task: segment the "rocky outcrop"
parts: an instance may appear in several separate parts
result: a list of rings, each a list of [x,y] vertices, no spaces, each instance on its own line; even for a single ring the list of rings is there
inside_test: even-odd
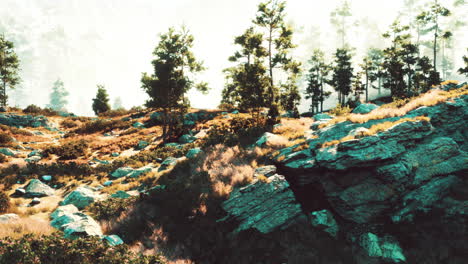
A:
[[[10,213],[11,214],[6,214],[0,215],[0,224],[13,222],[14,221],[20,219],[18,215]]]
[[[55,190],[37,179],[32,179],[25,188],[25,196],[28,197],[39,197],[50,196],[54,195],[55,191]]]
[[[147,166],[136,169],[134,169],[130,167],[123,167],[119,168],[110,174],[114,178],[128,177],[133,178],[139,177],[139,176],[152,171],[152,167],[148,166]]]
[[[307,140],[308,148],[296,151],[298,145],[283,149],[274,158],[280,174],[286,175],[294,190],[302,193],[300,203],[306,206],[313,203],[317,208],[317,197],[324,200],[318,205],[320,209],[326,208],[338,223],[339,233],[352,238],[370,256],[392,262],[405,262],[408,257],[410,263],[422,263],[421,258],[416,261],[414,248],[406,249],[398,244],[411,238],[413,245],[423,244],[422,240],[438,241],[440,237],[447,237],[461,242],[468,234],[467,210],[468,200],[467,188],[468,154],[468,96],[464,95],[458,98],[429,107],[421,107],[409,112],[404,116],[373,120],[362,123],[342,122],[319,129],[318,126],[310,133],[315,136]],[[434,246],[433,250],[456,252],[463,251],[468,252],[468,243],[451,243],[448,250],[446,245]],[[325,227],[325,216],[315,212],[308,212],[309,217],[314,216],[315,226]],[[381,124],[384,129],[371,135],[372,127]],[[444,262],[451,263],[451,257],[444,257]],[[428,118],[415,118],[422,116]],[[423,251],[428,249],[417,249]]]
[[[47,118],[43,116],[22,115],[8,114],[0,114],[0,124],[17,127],[51,127]]]
[[[102,236],[103,234],[100,226],[94,219],[87,215],[83,213],[78,211],[78,208],[73,205],[65,205],[57,208],[51,215],[51,226],[60,230],[64,232],[64,237],[69,238],[75,238],[85,236]]]
[[[102,200],[102,196],[98,194],[89,188],[85,186],[81,186],[76,189],[67,195],[64,199],[60,204],[63,205],[67,205],[71,204],[75,206],[79,209],[82,209],[86,207],[90,204],[96,201]]]
[[[255,146],[261,147],[265,146],[269,146],[272,142],[278,142],[276,141],[284,142],[286,139],[284,137],[267,132],[266,132],[256,141]]]
[[[300,204],[296,200],[293,192],[290,188],[288,183],[282,175],[274,175],[269,177],[266,181],[258,180],[249,185],[241,188],[237,188],[233,190],[228,200],[223,203],[222,207],[229,214],[222,220],[234,219],[241,222],[234,232],[239,232],[253,227],[262,233],[268,233],[276,229],[286,227],[299,217],[303,216]]]
[[[365,103],[363,104],[361,104],[355,108],[352,112],[352,113],[359,114],[365,114],[369,113],[375,109],[378,108],[378,105]]]

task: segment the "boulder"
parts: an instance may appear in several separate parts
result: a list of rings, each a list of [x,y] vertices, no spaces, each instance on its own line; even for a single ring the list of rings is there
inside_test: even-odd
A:
[[[34,197],[31,202],[31,205],[36,205],[40,203],[41,202],[40,198],[36,197]]]
[[[40,157],[42,152],[41,150],[35,150],[31,151],[28,155],[28,157],[40,156],[38,157]]]
[[[135,148],[137,150],[142,150],[148,146],[149,146],[149,143],[145,141],[141,140],[140,140]]]
[[[110,155],[113,157],[118,157],[121,155],[119,153],[115,152]]]
[[[230,195],[229,199],[221,205],[228,215],[223,219],[218,221],[224,221],[232,218],[237,220],[241,224],[235,229],[235,233],[252,228],[256,229],[262,233],[268,233],[279,228],[285,228],[303,215],[300,204],[296,200],[294,194],[284,176],[278,175],[273,175],[266,181],[256,181],[242,188],[235,188]]]
[[[161,164],[161,168],[165,168],[164,169],[169,167],[174,166],[177,164],[178,159],[173,157],[169,157],[165,159]]]
[[[396,263],[406,262],[406,258],[403,253],[403,251],[396,240],[392,237],[388,236],[381,238],[376,235],[372,233],[368,232],[369,233],[362,234],[359,239],[359,244],[366,252],[370,257],[378,257]]]
[[[268,146],[271,142],[280,141],[284,141],[286,140],[284,137],[267,132],[266,132],[256,141],[255,146],[261,147],[266,146]]]
[[[86,236],[99,236],[99,237],[103,235],[100,225],[93,218],[83,213],[79,212],[71,215],[65,215],[60,218],[69,217],[68,222],[64,220],[65,224],[61,225],[60,228],[64,233],[64,238],[76,238]]]
[[[123,167],[119,168],[113,172],[112,171],[111,176],[115,178],[119,178],[124,177],[128,175],[134,171],[134,169],[130,167]]]
[[[17,215],[15,214],[2,214],[4,215],[0,215],[0,224],[12,222],[19,219],[21,218]]]
[[[50,124],[47,118],[43,116],[39,115],[39,116],[26,115],[6,114],[0,114],[0,124],[16,127],[35,127],[33,128],[42,127],[48,127],[51,125]]]
[[[272,176],[276,174],[277,170],[276,166],[272,165],[267,165],[269,166],[264,166],[256,168],[254,172],[254,177],[258,177],[258,176],[262,175],[268,178],[268,177]]]
[[[144,124],[140,122],[135,122],[132,126],[135,128],[145,128]]]
[[[55,191],[54,189],[43,183],[39,180],[37,179],[32,179],[25,188],[26,193],[25,194],[26,197],[39,197],[50,196],[54,195]]]
[[[365,104],[361,104],[355,108],[352,112],[352,113],[359,114],[365,114],[369,113],[380,106],[373,104],[363,103]]]
[[[199,155],[199,154],[203,152],[200,148],[194,148],[192,150],[191,148],[188,152],[187,151],[186,158],[190,159],[194,158]]]
[[[191,143],[197,139],[197,138],[191,135],[187,134],[183,135],[179,138],[179,143],[184,144]]]
[[[124,191],[123,191],[120,190],[115,193],[111,195],[111,198],[115,198],[126,199],[132,197],[131,195]]]
[[[328,233],[333,237],[336,238],[338,234],[339,229],[338,225],[330,211],[326,210],[322,210],[320,211],[315,211],[310,213],[311,221],[311,222],[313,226],[321,229]]]
[[[314,120],[317,121],[327,120],[326,121],[333,119],[332,118],[330,115],[324,113],[318,113],[320,114],[315,114],[313,117]]]
[[[117,235],[107,235],[103,237],[103,240],[107,242],[109,246],[115,246],[120,245],[124,243],[122,239]]]
[[[232,114],[239,114],[239,111],[237,110],[235,110],[230,113]]]
[[[41,179],[46,182],[51,181],[52,180],[52,176],[50,175],[45,175],[41,176]]]
[[[11,149],[7,148],[0,148],[0,153],[4,155],[14,157],[16,155],[15,152],[14,153]]]
[[[103,186],[107,187],[112,185],[114,183],[112,182],[114,181],[110,180],[105,182],[104,181]]]
[[[26,194],[26,190],[23,188],[17,188],[15,191],[14,195],[18,196],[22,196]]]
[[[76,189],[67,195],[64,199],[60,204],[61,205],[66,205],[71,204],[75,205],[78,209],[82,209],[86,207],[90,204],[96,201],[98,201],[102,199],[102,197],[89,188],[85,186],[81,186]]]
[[[60,217],[64,215],[69,215],[80,211],[78,209],[75,205],[71,204],[69,204],[67,205],[59,206],[55,211],[51,213],[50,217],[51,219],[55,219]]]
[[[42,158],[39,156],[34,156],[27,158],[24,160],[28,163],[34,163],[39,162]]]

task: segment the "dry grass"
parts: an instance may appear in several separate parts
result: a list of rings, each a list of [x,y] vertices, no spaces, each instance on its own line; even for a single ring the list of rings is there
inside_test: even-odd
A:
[[[41,235],[48,235],[56,231],[50,225],[47,221],[38,220],[30,218],[23,218],[7,223],[0,223],[0,238],[9,237],[15,238],[19,238],[27,234],[32,234],[40,236]]]
[[[288,139],[293,140],[304,136],[305,131],[309,130],[310,127],[313,122],[314,121],[310,118],[290,119],[283,118],[282,120],[281,118],[281,126],[276,127],[273,131],[274,133],[282,136]]]
[[[370,136],[377,134],[377,133],[385,131],[392,127],[405,122],[415,122],[422,121],[429,122],[430,118],[423,116],[417,116],[419,117],[411,118],[403,118],[393,122],[385,122],[377,124],[372,126],[365,132],[360,134],[359,137]],[[321,145],[321,148],[325,148],[339,144],[343,142],[356,139],[356,137],[351,135],[349,135],[344,137],[339,140],[336,140],[325,142]]]
[[[404,116],[410,111],[423,106],[433,106],[459,96],[468,94],[468,84],[463,87],[455,90],[447,91],[436,89],[428,92],[411,100],[407,103],[401,107],[392,107],[392,103],[382,106],[367,114],[352,114],[341,116],[335,118],[329,122],[320,126],[321,128],[338,123],[345,121],[349,121],[355,123],[364,123],[370,120],[374,120],[387,118]]]

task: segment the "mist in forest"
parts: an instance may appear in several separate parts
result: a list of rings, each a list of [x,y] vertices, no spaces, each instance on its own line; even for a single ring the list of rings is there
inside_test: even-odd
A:
[[[15,43],[17,53],[21,62],[21,84],[10,95],[10,105],[24,107],[30,104],[45,106],[48,102],[51,89],[56,79],[61,79],[70,94],[67,109],[77,114],[92,115],[91,103],[99,84],[106,87],[113,102],[117,97],[121,98],[124,107],[140,106],[148,98],[142,89],[140,80],[142,72],[151,72],[152,52],[157,43],[159,34],[166,31],[169,27],[185,25],[195,37],[194,53],[202,61],[207,69],[199,78],[208,83],[211,89],[207,95],[190,91],[189,96],[192,106],[198,108],[214,108],[218,106],[225,80],[222,70],[229,67],[228,57],[234,53],[234,37],[240,35],[251,23],[260,1],[244,0],[229,1],[209,0],[181,0],[173,1],[151,0],[68,0],[64,1],[50,0],[0,0],[0,32]],[[353,51],[356,66],[369,48],[384,48],[390,43],[381,36],[398,16],[403,23],[409,17],[417,15],[417,10],[408,9],[408,2],[424,3],[424,0],[352,0],[350,25],[347,31],[347,40]],[[303,71],[307,72],[307,61],[315,47],[324,50],[328,61],[332,61],[332,54],[340,44],[336,31],[330,21],[330,13],[342,2],[338,0],[320,1],[288,0],[287,5],[287,20],[295,29],[293,41],[297,46],[293,56],[303,63]],[[453,42],[446,56],[452,60],[452,68],[456,69],[462,66],[462,55],[466,53],[468,38],[466,25],[457,24],[456,19],[464,18],[468,12],[466,3],[453,8],[453,1],[444,1],[453,14],[447,21],[447,27],[453,27]],[[324,103],[327,108],[337,103],[333,95]],[[461,79],[454,69],[447,78],[452,79]],[[299,110],[306,111],[308,107],[304,101]],[[430,55],[430,48],[421,51]],[[376,96],[374,90],[370,96]]]

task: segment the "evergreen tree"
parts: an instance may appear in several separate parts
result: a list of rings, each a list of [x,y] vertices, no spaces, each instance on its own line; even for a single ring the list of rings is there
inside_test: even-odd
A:
[[[382,95],[381,94],[381,90],[383,82],[384,74],[383,64],[384,58],[384,53],[382,50],[378,49],[370,48],[367,56],[370,61],[371,65],[370,67],[370,71],[368,71],[370,83],[372,87],[378,90],[378,96]],[[375,82],[377,82],[377,85],[374,85]]]
[[[8,99],[7,92],[7,87],[13,90],[18,83],[19,83],[20,79],[18,75],[19,67],[19,60],[14,50],[14,46],[13,42],[7,40],[4,35],[0,35],[0,78],[1,82],[0,91],[0,107],[6,108]]]
[[[440,26],[440,17],[446,17],[450,15],[450,10],[442,6],[438,2],[438,0],[434,0],[434,1],[428,10],[424,11],[417,16],[417,20],[423,24],[426,27],[425,32],[429,33],[430,32],[434,32],[432,45],[433,53],[433,62],[434,68],[437,72],[437,57],[438,41],[437,43],[439,37],[443,36],[447,37],[450,33],[446,32],[440,33],[443,31]]]
[[[298,104],[300,99],[296,83],[296,79],[300,71],[300,63],[292,59],[290,52],[295,46],[292,42],[293,31],[291,26],[287,25],[284,20],[285,16],[285,9],[286,5],[285,1],[271,0],[259,4],[257,15],[253,22],[265,32],[266,39],[265,43],[267,52],[267,65],[270,81],[270,85],[267,98],[270,106],[270,115],[277,110],[278,97],[283,96],[289,98],[288,100],[283,100],[285,110],[294,110],[290,108]],[[276,80],[275,71],[280,71],[285,78],[283,84],[280,80]]]
[[[337,34],[339,35],[341,42],[341,47],[342,49],[346,47],[346,34],[349,29],[349,23],[346,19],[351,16],[351,9],[348,1],[344,0],[341,5],[336,8],[331,14],[331,21],[332,25],[336,28]]]
[[[361,96],[364,94],[366,94],[366,102],[367,100],[367,89],[366,82],[365,84],[362,80],[363,78],[366,74],[364,70],[357,72],[354,76],[352,84],[352,88],[354,93],[354,97],[356,102],[361,102]]]
[[[96,98],[93,99],[93,102],[92,107],[95,114],[98,115],[102,113],[104,113],[110,110],[109,100],[109,96],[104,86],[102,85],[97,85],[98,90],[97,91]]]
[[[228,60],[239,64],[225,70],[227,82],[225,87],[222,92],[223,96],[222,102],[234,105],[244,111],[249,111],[258,116],[260,110],[264,107],[268,107],[268,94],[270,86],[270,80],[267,75],[264,63],[267,56],[267,51],[262,45],[263,35],[254,31],[254,28],[250,27],[241,35],[235,38],[235,44],[241,48]]]
[[[359,72],[359,78],[357,75],[355,79],[359,79],[362,78],[363,77],[365,81],[362,87],[360,88],[363,88],[363,93],[365,93],[365,101],[368,102],[369,100],[369,87],[376,79],[377,81],[377,67],[372,59],[368,56],[364,57],[363,61],[359,66],[361,67],[362,71],[363,72]],[[356,83],[355,82],[354,88],[356,89],[357,88]],[[361,80],[358,81],[361,82]]]
[[[432,86],[440,83],[439,75],[434,69],[431,63],[429,57],[424,56],[419,58],[417,64],[418,69],[415,73],[413,79],[415,90],[418,93],[423,92],[427,92]]]
[[[325,63],[324,54],[320,49],[315,49],[309,61],[310,66],[309,71],[307,78],[308,83],[305,91],[306,97],[304,98],[311,100],[310,110],[312,114],[320,112],[323,112],[323,102],[326,98],[330,96],[331,92],[324,92],[324,85],[328,82],[328,78],[330,71],[330,66]]]
[[[349,49],[337,49],[336,53],[334,54],[335,58],[335,63],[334,61],[333,69],[332,78],[329,83],[338,93],[338,103],[342,105],[346,104],[346,96],[350,95],[351,89],[351,84],[353,76],[353,68],[351,64],[351,55]]]
[[[468,77],[468,56],[464,54],[463,59],[465,66],[461,68],[458,69],[458,73],[463,74]],[[468,49],[467,50],[468,52]]]
[[[64,87],[64,83],[59,79],[54,83],[50,97],[50,103],[46,106],[56,111],[60,110],[64,111],[66,106],[68,102],[66,98],[69,94],[65,89]]]
[[[154,73],[150,75],[144,72],[141,80],[142,84],[142,89],[151,97],[146,101],[146,106],[161,109],[163,114],[163,139],[166,140],[174,135],[179,122],[189,106],[188,98],[185,95],[190,89],[194,87],[203,92],[208,90],[207,84],[202,82],[197,84],[193,79],[193,75],[204,70],[201,62],[197,61],[192,51],[194,38],[185,27],[178,31],[171,27],[167,33],[161,35],[160,40],[153,53],[155,57],[152,62],[154,69]]]

